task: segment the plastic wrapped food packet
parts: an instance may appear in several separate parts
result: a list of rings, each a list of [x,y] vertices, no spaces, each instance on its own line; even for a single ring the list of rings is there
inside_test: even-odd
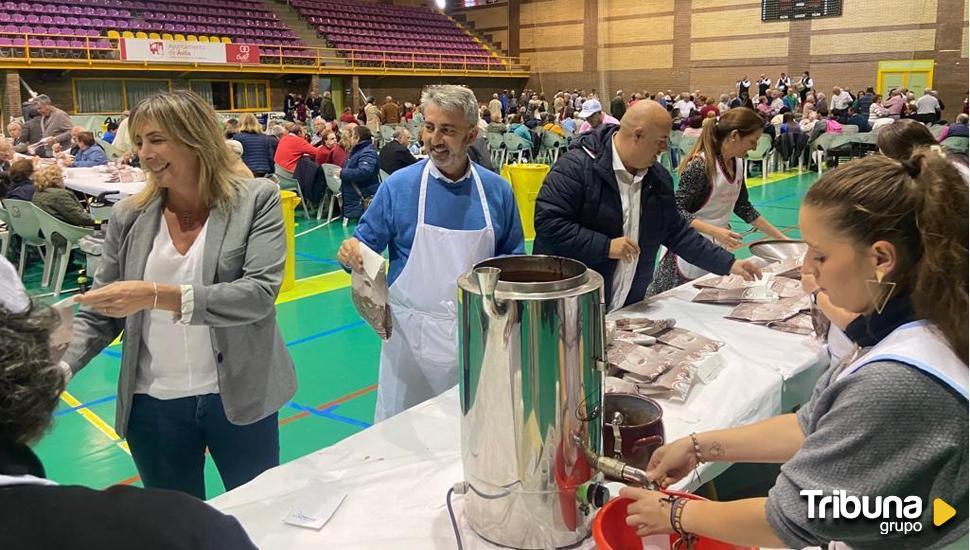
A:
[[[741,276],[735,275],[727,275],[715,277],[706,277],[699,279],[692,284],[696,288],[709,288],[725,290],[740,288],[746,287],[746,282]]]
[[[808,313],[799,313],[788,319],[781,321],[775,321],[769,322],[767,326],[770,328],[786,332],[807,335],[813,333],[815,329],[812,315]]]
[[[616,328],[619,330],[633,331],[641,334],[653,335],[667,329],[672,328],[676,325],[675,319],[668,319],[654,320],[646,318],[622,318],[616,320]]]
[[[650,349],[655,352],[664,368],[658,370],[659,374],[655,376],[642,376],[636,373],[625,374],[624,379],[635,383],[639,392],[644,395],[653,394],[664,394],[672,400],[685,401],[694,379],[694,365],[704,359],[705,354],[698,352],[688,352],[662,344],[658,344]]]
[[[665,362],[665,357],[654,351],[654,347],[646,347],[623,340],[615,340],[607,351],[607,357],[609,364],[623,371],[636,374],[648,380],[652,379],[660,375],[668,368],[669,364]]]
[[[385,340],[390,339],[392,328],[392,321],[390,309],[388,302],[388,291],[386,279],[385,264],[383,257],[360,242],[360,250],[364,265],[363,271],[354,270],[351,275],[352,289],[352,298],[355,308],[363,319],[374,329],[378,336]]]
[[[764,324],[775,321],[783,321],[792,317],[802,311],[809,311],[811,306],[807,294],[799,297],[781,299],[773,302],[761,303],[742,303],[735,307],[726,317],[728,318]]]
[[[639,393],[637,384],[629,380],[611,376],[607,376],[604,380],[604,393]]]
[[[680,328],[673,328],[656,336],[657,341],[670,346],[689,352],[697,352],[712,353],[716,352],[723,346],[722,342],[706,337],[686,329]]]
[[[776,276],[771,287],[774,292],[781,298],[791,298],[806,295],[800,280],[790,278],[786,277]]]
[[[761,269],[763,273],[772,273],[778,276],[792,278],[800,279],[800,272],[803,261],[801,257],[789,257],[782,261],[770,264]]]
[[[649,346],[655,344],[657,340],[655,337],[640,333],[622,330],[623,331],[616,331],[614,340],[622,340],[643,346]]]
[[[735,304],[747,302],[766,302],[775,300],[778,296],[770,295],[766,295],[759,293],[759,289],[751,287],[744,288],[724,289],[715,289],[711,288],[703,289],[691,300],[694,302],[705,303],[728,304]]]

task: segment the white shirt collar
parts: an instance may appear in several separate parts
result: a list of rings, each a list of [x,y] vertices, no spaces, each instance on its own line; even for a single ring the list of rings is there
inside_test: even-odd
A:
[[[428,162],[430,163],[430,175],[436,179],[452,184],[456,184],[470,177],[471,177],[471,160],[469,160],[466,171],[462,177],[457,180],[452,180],[443,174],[438,168],[433,161],[429,158]]]
[[[625,176],[632,176],[632,183],[636,183],[641,180],[645,176],[647,169],[640,170],[634,175],[630,174],[628,170],[625,167],[618,153],[615,142],[616,135],[615,132],[612,138],[612,166],[615,173],[622,173],[627,175]]]

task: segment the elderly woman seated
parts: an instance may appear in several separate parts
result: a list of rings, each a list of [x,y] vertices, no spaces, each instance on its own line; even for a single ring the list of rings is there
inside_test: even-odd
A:
[[[66,383],[63,371],[56,365],[65,347],[63,337],[52,342],[51,333],[70,332],[70,317],[47,307],[31,303],[12,265],[4,258],[0,258],[0,384],[6,398],[0,400],[0,538],[3,548],[60,549],[67,539],[80,548],[108,548],[137,545],[143,550],[170,548],[233,549],[251,550],[255,548],[237,521],[190,496],[174,491],[149,490],[121,485],[99,490],[77,485],[62,486],[47,478],[43,464],[31,449],[49,429],[53,414]]]
[[[91,226],[95,224],[91,216],[81,205],[72,192],[64,188],[63,174],[59,166],[51,165],[34,172],[33,179],[35,191],[32,198],[33,203],[46,212],[67,223],[78,226]]]
[[[65,160],[65,166],[82,167],[89,167],[100,166],[108,164],[108,159],[106,154],[102,147],[96,143],[93,133],[85,131],[78,134],[77,140],[78,150],[77,154],[71,159],[69,158]]]

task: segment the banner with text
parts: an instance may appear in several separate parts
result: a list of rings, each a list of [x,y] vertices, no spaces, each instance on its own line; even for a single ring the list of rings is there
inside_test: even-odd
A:
[[[120,39],[121,59],[125,61],[136,61],[188,63],[241,64],[259,64],[259,47],[253,45],[160,40],[146,39]]]

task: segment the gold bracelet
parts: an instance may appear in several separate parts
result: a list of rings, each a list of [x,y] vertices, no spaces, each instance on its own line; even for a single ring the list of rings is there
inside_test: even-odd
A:
[[[152,309],[156,309],[157,308],[158,300],[158,288],[157,283],[153,282],[154,296],[153,304]]]

